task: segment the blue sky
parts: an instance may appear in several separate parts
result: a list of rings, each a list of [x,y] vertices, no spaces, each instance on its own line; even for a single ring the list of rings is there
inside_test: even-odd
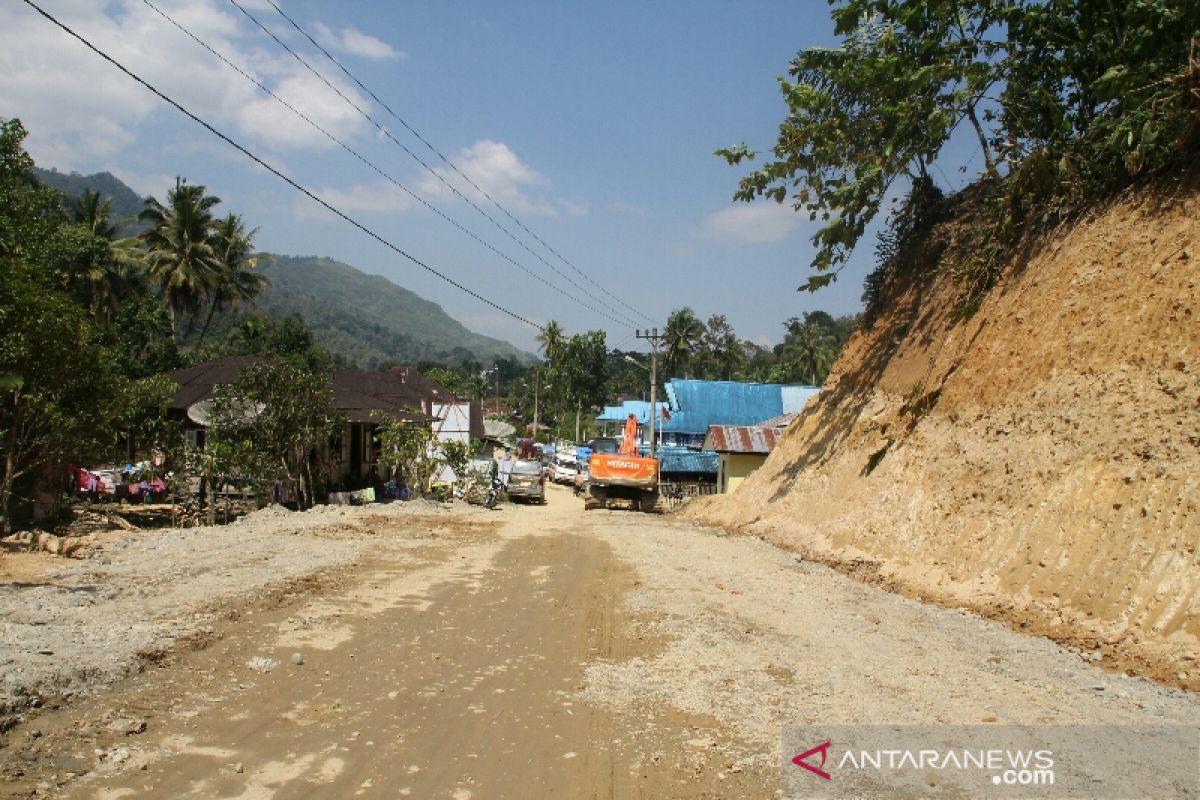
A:
[[[780,340],[784,319],[818,308],[837,314],[856,312],[874,241],[866,241],[834,286],[814,295],[797,292],[813,250],[807,217],[771,203],[735,204],[730,199],[741,173],[713,155],[715,148],[743,141],[767,149],[786,110],[774,80],[799,48],[834,43],[824,2],[412,2],[277,0],[282,9],[318,40],[387,105],[571,264],[542,249],[312,48],[265,0],[240,3],[387,129],[577,286],[572,285],[477,212],[310,74],[227,0],[153,0],[155,5],[449,217],[546,282],[538,281],[421,206],[186,37],[141,1],[38,0],[40,5],[219,129],[398,246],[496,303],[536,323],[557,319],[570,333],[603,327],[611,347],[637,348],[634,327],[662,326],[671,310],[688,304],[702,317],[725,313],[739,335],[765,344]],[[439,304],[469,327],[533,350],[536,331],[438,280],[306,199],[108,65],[18,1],[0,8],[0,116],[22,118],[31,133],[26,145],[40,166],[83,172],[111,171],[142,193],[162,197],[177,174],[204,185],[255,227],[260,249],[286,254],[328,256],[384,276]]]

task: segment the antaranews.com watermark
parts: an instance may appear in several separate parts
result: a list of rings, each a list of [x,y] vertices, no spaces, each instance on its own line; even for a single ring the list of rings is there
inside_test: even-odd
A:
[[[782,781],[784,798],[1081,798],[1200,798],[1200,727],[1188,726],[788,726],[782,733]]]

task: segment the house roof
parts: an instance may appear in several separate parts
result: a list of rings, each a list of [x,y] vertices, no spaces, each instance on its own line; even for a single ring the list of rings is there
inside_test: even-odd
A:
[[[179,389],[171,399],[170,409],[184,411],[194,404],[211,398],[216,386],[235,382],[246,367],[261,363],[268,364],[273,362],[269,359],[257,356],[228,356],[209,361],[167,373],[169,377],[179,385]]]
[[[718,470],[718,454],[711,451],[697,451],[685,447],[665,446],[658,449],[657,453],[660,463],[660,471],[664,476],[668,476],[672,473],[707,473],[716,474]]]
[[[436,418],[381,398],[358,392],[341,385],[334,384],[332,388],[334,397],[334,407],[345,416],[348,422],[359,423],[380,422],[384,413],[398,420],[412,422],[433,422]]]
[[[409,367],[401,367],[384,373],[346,370],[336,372],[331,382],[335,409],[344,414],[349,422],[379,422],[379,412],[384,412],[395,418],[415,422],[432,422],[435,418],[426,413],[430,405],[421,401],[426,398],[434,402],[445,402],[453,399],[453,395],[440,384],[421,375]],[[273,359],[257,356],[227,356],[168,373],[180,387],[172,399],[170,408],[183,411],[212,398],[216,386],[235,382],[245,368],[255,364],[274,364]]]
[[[784,435],[781,429],[772,427],[721,425],[714,425],[709,428],[702,448],[720,453],[769,454]]]
[[[674,379],[665,386],[671,418],[662,422],[661,431],[696,434],[705,434],[711,425],[754,425],[760,421],[786,413],[800,411],[809,398],[819,391],[817,387],[795,386],[727,381],[713,381]]]
[[[756,427],[769,428],[785,428],[800,414],[796,413],[786,413],[781,415],[756,423]]]
[[[651,405],[648,401],[628,400],[617,406],[605,406],[603,413],[595,418],[598,422],[615,422],[624,423],[630,413],[634,414],[639,424],[648,424]],[[659,412],[659,419],[661,419],[661,409],[668,404],[662,401],[656,401],[655,406]]]

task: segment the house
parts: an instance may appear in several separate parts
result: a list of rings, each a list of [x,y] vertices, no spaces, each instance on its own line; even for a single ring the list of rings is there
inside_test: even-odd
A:
[[[384,415],[418,424],[430,424],[437,439],[468,441],[483,434],[482,416],[478,403],[457,398],[441,384],[422,375],[411,367],[397,367],[384,372],[338,370],[331,377],[334,409],[345,418],[344,428],[333,440],[340,481],[351,487],[363,485],[370,477],[378,458],[377,429]],[[217,386],[234,382],[250,365],[275,363],[270,359],[256,356],[228,356],[169,373],[179,387],[170,404],[170,413],[183,420],[188,444],[203,448],[212,397]]]
[[[713,425],[751,426],[773,417],[802,411],[809,400],[819,392],[819,387],[812,386],[674,379],[666,385],[669,419],[661,420],[661,442],[699,448]]]
[[[731,492],[747,477],[761,465],[782,437],[786,427],[747,426],[729,425],[711,425],[703,443],[703,450],[715,452],[718,457],[717,492],[723,494]]]

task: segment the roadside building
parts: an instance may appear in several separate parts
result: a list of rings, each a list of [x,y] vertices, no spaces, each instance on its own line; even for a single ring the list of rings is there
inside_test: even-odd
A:
[[[483,434],[482,416],[478,402],[459,398],[439,383],[422,375],[412,367],[398,367],[382,372],[336,370],[331,379],[334,410],[344,418],[343,429],[332,439],[339,482],[350,488],[366,485],[377,466],[379,449],[377,432],[384,415],[422,425],[430,425],[437,439],[467,441]],[[256,356],[228,356],[172,372],[168,375],[180,386],[170,404],[170,414],[183,421],[189,445],[203,448],[215,387],[235,382],[244,370],[251,365],[275,363],[270,359]]]
[[[767,457],[782,437],[786,428],[754,426],[713,425],[709,429],[703,444],[703,450],[717,453],[718,465],[716,488],[717,493],[725,494],[734,491],[741,482],[764,463]]]

